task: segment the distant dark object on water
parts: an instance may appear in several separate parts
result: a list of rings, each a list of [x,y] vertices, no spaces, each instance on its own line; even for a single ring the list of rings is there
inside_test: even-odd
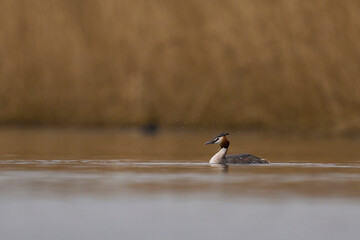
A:
[[[148,135],[154,135],[158,133],[159,128],[157,123],[155,122],[149,122],[147,123],[143,125],[142,124],[141,130],[143,134]]]

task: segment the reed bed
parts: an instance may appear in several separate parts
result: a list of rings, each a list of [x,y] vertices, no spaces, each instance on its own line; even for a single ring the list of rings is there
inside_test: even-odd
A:
[[[221,128],[299,131],[351,132],[360,131],[360,1],[354,0],[339,1],[321,0],[306,1],[296,0],[211,0],[207,1],[195,0],[86,0],[0,0],[0,124],[88,126],[139,126],[152,122],[164,127]]]

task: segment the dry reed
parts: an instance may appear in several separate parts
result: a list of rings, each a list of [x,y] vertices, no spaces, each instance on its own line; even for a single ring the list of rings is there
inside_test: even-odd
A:
[[[294,0],[211,0],[207,1],[195,0],[131,0],[0,0],[0,123],[7,124],[136,126],[149,122],[155,122],[168,127],[217,127],[296,130],[351,131],[360,130],[360,14],[360,1],[354,0],[339,1],[321,0],[308,1]]]

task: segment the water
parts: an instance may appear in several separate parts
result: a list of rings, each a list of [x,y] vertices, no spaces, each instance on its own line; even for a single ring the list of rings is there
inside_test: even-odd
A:
[[[211,166],[207,163],[212,154],[218,149],[214,146],[203,146],[204,142],[210,139],[217,132],[163,132],[154,136],[144,136],[136,131],[104,130],[46,130],[2,129],[0,133],[0,225],[1,239],[180,239],[224,239],[240,237],[246,239],[358,239],[359,234],[360,198],[360,139],[342,139],[274,137],[235,133],[229,136],[231,142],[230,153],[246,151],[269,159],[273,164],[248,166],[232,165],[227,167]]]

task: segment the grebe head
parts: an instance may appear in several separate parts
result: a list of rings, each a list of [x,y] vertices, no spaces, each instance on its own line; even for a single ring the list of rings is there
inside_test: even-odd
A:
[[[218,144],[223,148],[228,148],[229,144],[229,142],[226,137],[230,133],[226,133],[224,132],[216,136],[211,140],[205,143],[205,145],[210,144]]]

